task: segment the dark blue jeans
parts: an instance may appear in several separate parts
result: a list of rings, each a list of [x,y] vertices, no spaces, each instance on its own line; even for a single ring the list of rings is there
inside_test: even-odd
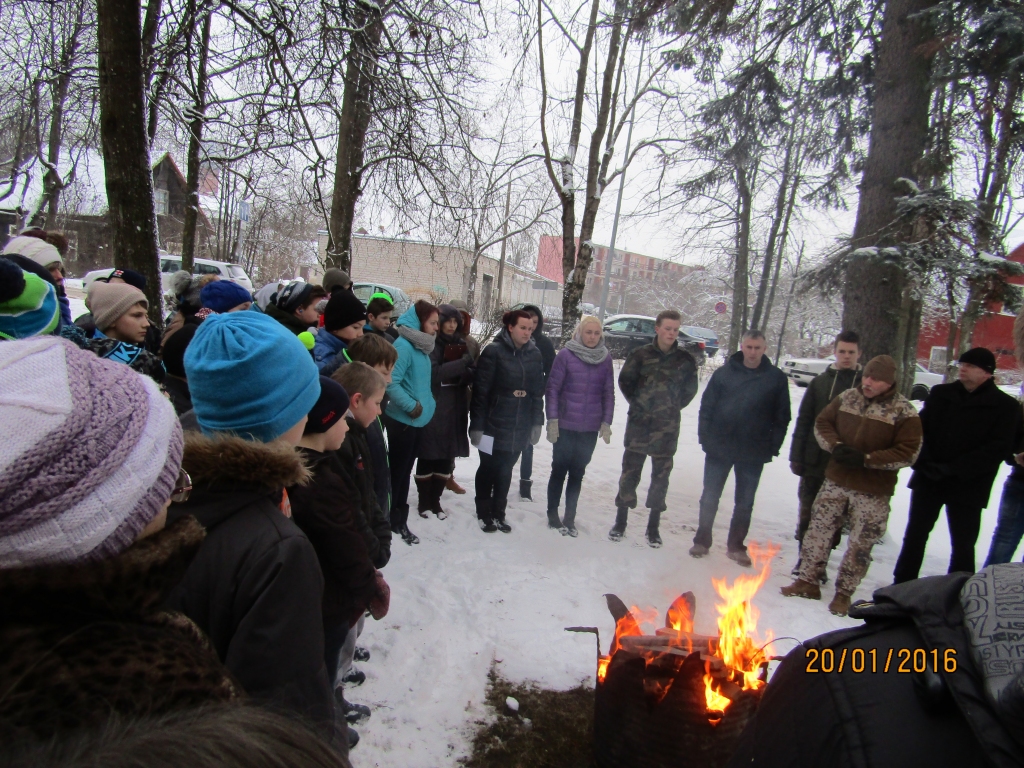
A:
[[[744,541],[748,531],[755,497],[764,464],[759,462],[735,462],[706,455],[704,468],[703,491],[699,504],[699,524],[693,543],[709,547],[712,543],[712,529],[723,490],[730,471],[734,470],[736,483],[734,509],[727,541],[728,551],[745,550]]]
[[[520,465],[520,481],[531,481],[532,477],[534,450],[534,446],[528,441],[522,452],[522,457]]]
[[[997,525],[991,543],[985,566],[1010,562],[1024,535],[1024,482],[1011,476],[1005,482],[999,508]]]
[[[564,523],[567,527],[574,522],[584,474],[593,454],[598,436],[598,432],[588,432],[560,430],[557,441],[553,445],[552,467],[547,490],[549,511],[557,511],[562,493],[563,483],[565,484],[565,508]]]

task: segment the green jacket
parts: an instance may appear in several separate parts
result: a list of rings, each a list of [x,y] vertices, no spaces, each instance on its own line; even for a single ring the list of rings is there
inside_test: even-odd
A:
[[[814,436],[814,426],[817,418],[830,402],[847,390],[858,386],[861,382],[862,372],[860,365],[854,370],[838,370],[832,365],[812,380],[805,393],[800,406],[792,439],[789,461],[803,466],[803,476],[824,477],[831,455],[820,448]]]
[[[666,353],[660,351],[654,342],[636,349],[628,357],[621,370],[618,380],[619,388],[630,405],[624,442],[626,449],[652,456],[672,456],[676,453],[680,422],[680,411],[693,400],[699,388],[696,363],[691,355],[676,344]]]

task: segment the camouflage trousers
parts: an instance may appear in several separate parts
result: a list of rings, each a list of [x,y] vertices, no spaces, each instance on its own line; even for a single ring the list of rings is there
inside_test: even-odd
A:
[[[624,451],[618,492],[615,500],[616,508],[627,507],[633,510],[637,505],[637,488],[640,482],[643,468],[647,454],[628,450]],[[670,475],[674,464],[674,458],[670,456],[652,456],[652,475],[645,505],[653,512],[662,512],[667,508],[666,499]]]
[[[890,497],[849,490],[826,478],[814,502],[811,522],[802,542],[801,555],[802,559],[799,578],[804,581],[816,584],[826,565],[834,536],[841,529],[844,515],[849,514],[851,525],[848,546],[841,563],[836,581],[836,592],[852,595],[868,570],[871,562],[871,551],[875,543],[884,535],[890,510]]]
[[[799,513],[798,524],[795,535],[797,541],[802,542],[812,519],[813,507],[815,500],[825,481],[824,477],[803,475],[800,479],[798,489]],[[844,522],[833,538],[831,549],[835,549],[840,543],[842,534],[849,531],[849,520],[848,515],[844,515]]]

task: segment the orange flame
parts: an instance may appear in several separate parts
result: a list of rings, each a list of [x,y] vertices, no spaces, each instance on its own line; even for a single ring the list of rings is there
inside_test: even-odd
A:
[[[764,549],[751,542],[749,553],[755,566],[760,568],[760,572],[753,576],[741,575],[729,586],[724,579],[711,579],[716,591],[725,602],[715,605],[718,612],[719,641],[717,654],[731,671],[731,677],[746,690],[756,689],[765,684],[758,678],[760,664],[768,658],[760,646],[767,646],[773,638],[770,631],[763,641],[758,641],[755,636],[759,611],[750,603],[753,597],[770,575],[770,562],[780,549],[779,545],[768,544]],[[709,702],[711,698],[709,677],[705,677],[706,689]]]
[[[690,611],[690,607],[688,602],[680,596],[672,604],[668,610],[666,618],[667,626],[678,631],[691,633],[694,631],[693,624],[693,618]]]
[[[617,621],[614,636],[608,655],[599,657],[598,662],[598,681],[603,682],[612,657],[621,648],[620,637],[629,636],[639,636],[644,634],[640,627],[640,623],[635,617],[634,612],[641,615],[641,620],[645,622],[649,621],[650,613],[642,611],[634,606]],[[655,620],[658,615],[654,612]]]
[[[712,687],[713,679],[709,672],[706,672],[703,678],[705,684],[706,706],[707,712],[722,713],[731,704],[731,700]]]

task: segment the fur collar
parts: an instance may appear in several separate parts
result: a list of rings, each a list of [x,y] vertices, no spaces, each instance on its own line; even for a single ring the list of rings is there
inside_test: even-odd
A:
[[[308,482],[310,475],[301,455],[295,447],[279,441],[263,443],[228,435],[206,436],[200,433],[186,431],[182,465],[191,477],[194,487],[204,489],[219,485],[241,486],[250,488],[274,490]]]
[[[205,529],[191,516],[181,519],[162,531],[139,541],[117,556],[100,561],[53,566],[0,570],[0,615],[4,622],[45,623],[76,623],[83,618],[141,616],[159,610],[169,593],[181,580],[205,537]]]

